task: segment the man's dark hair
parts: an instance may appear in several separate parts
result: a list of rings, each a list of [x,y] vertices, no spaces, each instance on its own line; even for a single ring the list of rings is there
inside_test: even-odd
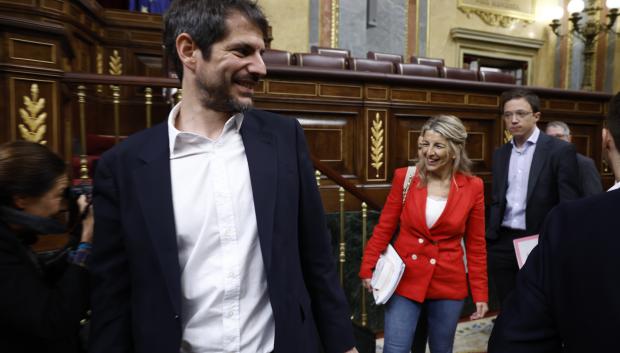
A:
[[[46,147],[39,144],[20,140],[6,143],[0,146],[0,205],[5,206],[14,207],[14,196],[29,197],[37,197],[41,196],[52,189],[57,179],[66,173],[66,165],[63,159]]]
[[[620,92],[618,92],[611,100],[609,104],[609,109],[608,114],[606,120],[606,127],[609,131],[613,137],[616,146],[620,145]]]
[[[176,47],[176,38],[183,33],[189,34],[201,51],[205,60],[209,60],[213,44],[223,39],[229,33],[226,24],[226,20],[232,13],[237,12],[244,16],[247,20],[257,26],[262,32],[265,39],[268,34],[268,22],[262,11],[255,1],[247,0],[174,0],[164,16],[164,31],[163,36],[166,55],[171,59],[178,77],[182,82],[183,72],[183,66],[179,59]]]
[[[506,91],[501,94],[500,101],[500,113],[504,113],[504,107],[507,102],[514,99],[519,99],[523,98],[530,104],[533,113],[540,112],[540,100],[538,96],[532,92],[527,90],[519,89],[514,89],[516,90]]]

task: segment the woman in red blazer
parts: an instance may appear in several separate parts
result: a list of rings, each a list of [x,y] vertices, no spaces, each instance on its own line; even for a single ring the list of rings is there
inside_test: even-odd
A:
[[[432,353],[451,353],[457,323],[462,309],[464,299],[468,294],[466,272],[461,241],[464,237],[470,286],[477,311],[470,318],[477,319],[486,315],[488,298],[485,233],[483,183],[481,179],[470,174],[471,162],[465,152],[466,131],[461,121],[453,116],[442,115],[429,119],[422,128],[419,143],[419,161],[403,204],[403,185],[407,168],[399,168],[395,172],[391,189],[374,232],[366,247],[359,275],[367,289],[371,291],[370,279],[379,256],[389,244],[396,229],[400,225],[400,232],[392,244],[406,266],[401,280],[394,294],[386,304],[384,353],[409,352],[419,316],[421,303],[425,303],[428,309],[429,345]]]

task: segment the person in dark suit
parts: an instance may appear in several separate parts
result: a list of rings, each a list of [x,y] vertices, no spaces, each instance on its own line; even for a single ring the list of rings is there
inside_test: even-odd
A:
[[[172,109],[166,122],[132,136],[103,155],[98,165],[94,186],[94,201],[97,211],[92,266],[93,278],[91,352],[185,352],[318,352],[317,332],[326,353],[356,352],[347,302],[339,285],[322,206],[302,128],[295,119],[251,109],[254,89],[267,71],[261,57],[267,32],[267,21],[255,2],[247,0],[175,0],[165,16],[164,40],[167,54],[173,61],[182,84],[183,100]]]
[[[513,243],[515,238],[539,233],[544,219],[550,210],[561,201],[577,199],[580,195],[577,177],[578,171],[575,149],[573,145],[541,133],[536,124],[541,115],[539,98],[531,92],[523,90],[514,90],[502,93],[500,101],[501,113],[507,129],[512,135],[512,140],[494,152],[492,170],[493,175],[492,196],[486,233],[487,241],[489,271],[495,286],[500,304],[513,287],[518,269]]]
[[[591,196],[603,192],[603,188],[600,175],[592,159],[577,152],[577,160],[579,171],[579,179],[582,192],[582,196]],[[546,134],[552,136],[570,143],[572,142],[572,136],[569,128],[567,124],[561,121],[554,121],[547,124],[545,131]]]
[[[617,233],[620,228],[620,218],[616,215],[620,201],[620,182],[616,183],[609,192],[560,205],[550,212],[539,238],[539,244],[530,254],[524,266],[518,275],[515,290],[508,296],[493,328],[488,347],[488,353],[557,353],[606,352],[617,351],[617,329],[620,325],[620,303],[616,295],[620,290],[620,283],[617,279],[620,266],[620,240]],[[620,141],[620,92],[612,99],[607,120],[607,128],[603,129],[603,153],[618,180],[620,173],[620,152],[616,141]]]
[[[82,352],[78,335],[81,319],[85,317],[89,300],[89,275],[85,265],[93,235],[93,220],[92,211],[88,211],[82,223],[75,227],[59,221],[67,209],[66,190],[69,185],[66,166],[62,158],[40,144],[24,141],[13,141],[0,146],[0,352],[21,353],[75,353]],[[50,258],[42,259],[37,256],[31,247],[42,235],[66,233],[69,227],[76,235],[69,238],[74,241]],[[82,211],[86,210],[87,202],[83,195],[78,201]]]

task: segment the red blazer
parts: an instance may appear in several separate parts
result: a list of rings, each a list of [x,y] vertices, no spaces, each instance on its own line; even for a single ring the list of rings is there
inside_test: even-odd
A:
[[[429,229],[426,223],[426,209],[427,187],[418,188],[420,180],[417,173],[412,180],[403,209],[402,204],[403,183],[406,173],[406,168],[399,168],[395,172],[391,190],[380,216],[379,222],[375,228],[365,250],[359,275],[362,279],[370,278],[379,256],[389,243],[400,220],[400,232],[394,244],[394,248],[404,261],[406,267],[402,278],[396,290],[398,294],[421,303],[426,299],[462,299],[468,296],[467,283],[461,239],[465,237],[469,281],[474,302],[488,302],[483,183],[480,178],[457,173],[451,185],[447,202],[444,211],[434,225]]]

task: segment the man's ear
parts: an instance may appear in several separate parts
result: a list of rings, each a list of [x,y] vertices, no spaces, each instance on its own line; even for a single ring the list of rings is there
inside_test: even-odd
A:
[[[184,66],[193,71],[195,71],[196,66],[196,62],[195,51],[197,50],[197,46],[189,34],[185,33],[181,33],[181,34],[177,36],[175,44],[176,44],[176,48],[179,59]]]
[[[30,199],[29,197],[19,196],[13,196],[13,203],[15,206],[17,208],[21,210],[25,209],[29,204],[30,203]]]
[[[608,129],[604,128],[602,130],[602,145],[604,150],[608,151],[612,151],[616,149],[615,142],[612,135],[611,134]]]

